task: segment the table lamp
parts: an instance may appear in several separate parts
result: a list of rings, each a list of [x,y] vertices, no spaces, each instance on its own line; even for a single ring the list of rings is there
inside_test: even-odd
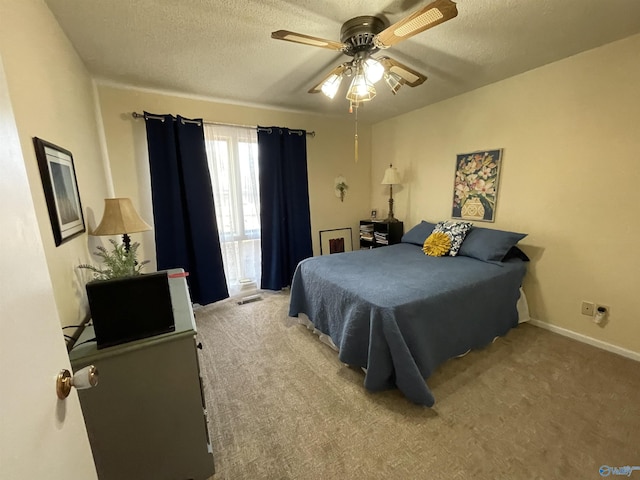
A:
[[[134,208],[130,198],[110,198],[105,200],[105,206],[102,220],[98,226],[91,234],[95,236],[116,235],[122,234],[123,243],[127,254],[130,249],[130,242],[129,233],[148,231],[153,228],[142,220]]]
[[[388,223],[399,222],[394,216],[393,207],[393,184],[397,185],[400,184],[400,177],[397,169],[390,164],[389,168],[386,169],[383,180],[382,179],[381,185],[390,185],[389,211],[388,217],[384,221]]]

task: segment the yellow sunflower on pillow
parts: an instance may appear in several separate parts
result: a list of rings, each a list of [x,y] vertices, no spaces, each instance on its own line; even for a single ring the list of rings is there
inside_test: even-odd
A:
[[[451,248],[451,240],[450,236],[445,233],[441,232],[433,232],[425,241],[422,249],[425,254],[431,256],[443,256],[447,254]]]

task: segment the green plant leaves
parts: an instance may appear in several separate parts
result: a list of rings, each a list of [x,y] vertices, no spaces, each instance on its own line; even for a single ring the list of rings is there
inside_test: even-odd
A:
[[[137,250],[140,245],[137,241],[131,244],[129,252],[126,251],[124,245],[119,243],[112,239],[109,240],[113,247],[112,251],[108,251],[104,246],[97,246],[94,255],[102,258],[103,266],[99,267],[88,264],[84,264],[78,265],[78,268],[86,269],[92,271],[95,280],[104,280],[123,277],[141,275],[141,269],[150,261],[137,262]]]

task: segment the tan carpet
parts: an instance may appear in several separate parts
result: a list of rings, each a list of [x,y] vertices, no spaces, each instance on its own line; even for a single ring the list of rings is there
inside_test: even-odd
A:
[[[640,364],[618,356],[529,325],[520,326],[485,349],[445,363],[428,381],[437,401],[433,409],[412,405],[397,390],[372,394],[363,389],[363,372],[343,366],[335,353],[302,325],[289,326],[287,294],[267,294],[264,300],[240,306],[230,303],[205,307],[196,311],[200,340],[204,345],[202,366],[216,468],[214,479],[476,479],[599,479],[599,466],[640,466]],[[630,476],[640,479],[640,470]]]

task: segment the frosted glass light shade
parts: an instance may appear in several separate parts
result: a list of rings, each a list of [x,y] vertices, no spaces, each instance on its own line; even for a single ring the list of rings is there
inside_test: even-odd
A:
[[[376,93],[375,87],[367,79],[361,67],[358,67],[356,75],[353,79],[346,96],[347,99],[354,103],[369,101],[375,97]]]
[[[390,88],[393,94],[397,94],[397,92],[401,87],[405,81],[400,76],[393,72],[389,72],[384,74],[385,81]]]
[[[372,58],[368,58],[364,63],[364,69],[365,75],[367,79],[370,83],[374,84],[379,81],[382,77],[384,73],[384,68],[382,64],[376,60]]]
[[[335,96],[339,88],[342,81],[342,75],[333,74],[322,84],[321,89],[322,93],[326,95],[328,98],[333,99]]]

